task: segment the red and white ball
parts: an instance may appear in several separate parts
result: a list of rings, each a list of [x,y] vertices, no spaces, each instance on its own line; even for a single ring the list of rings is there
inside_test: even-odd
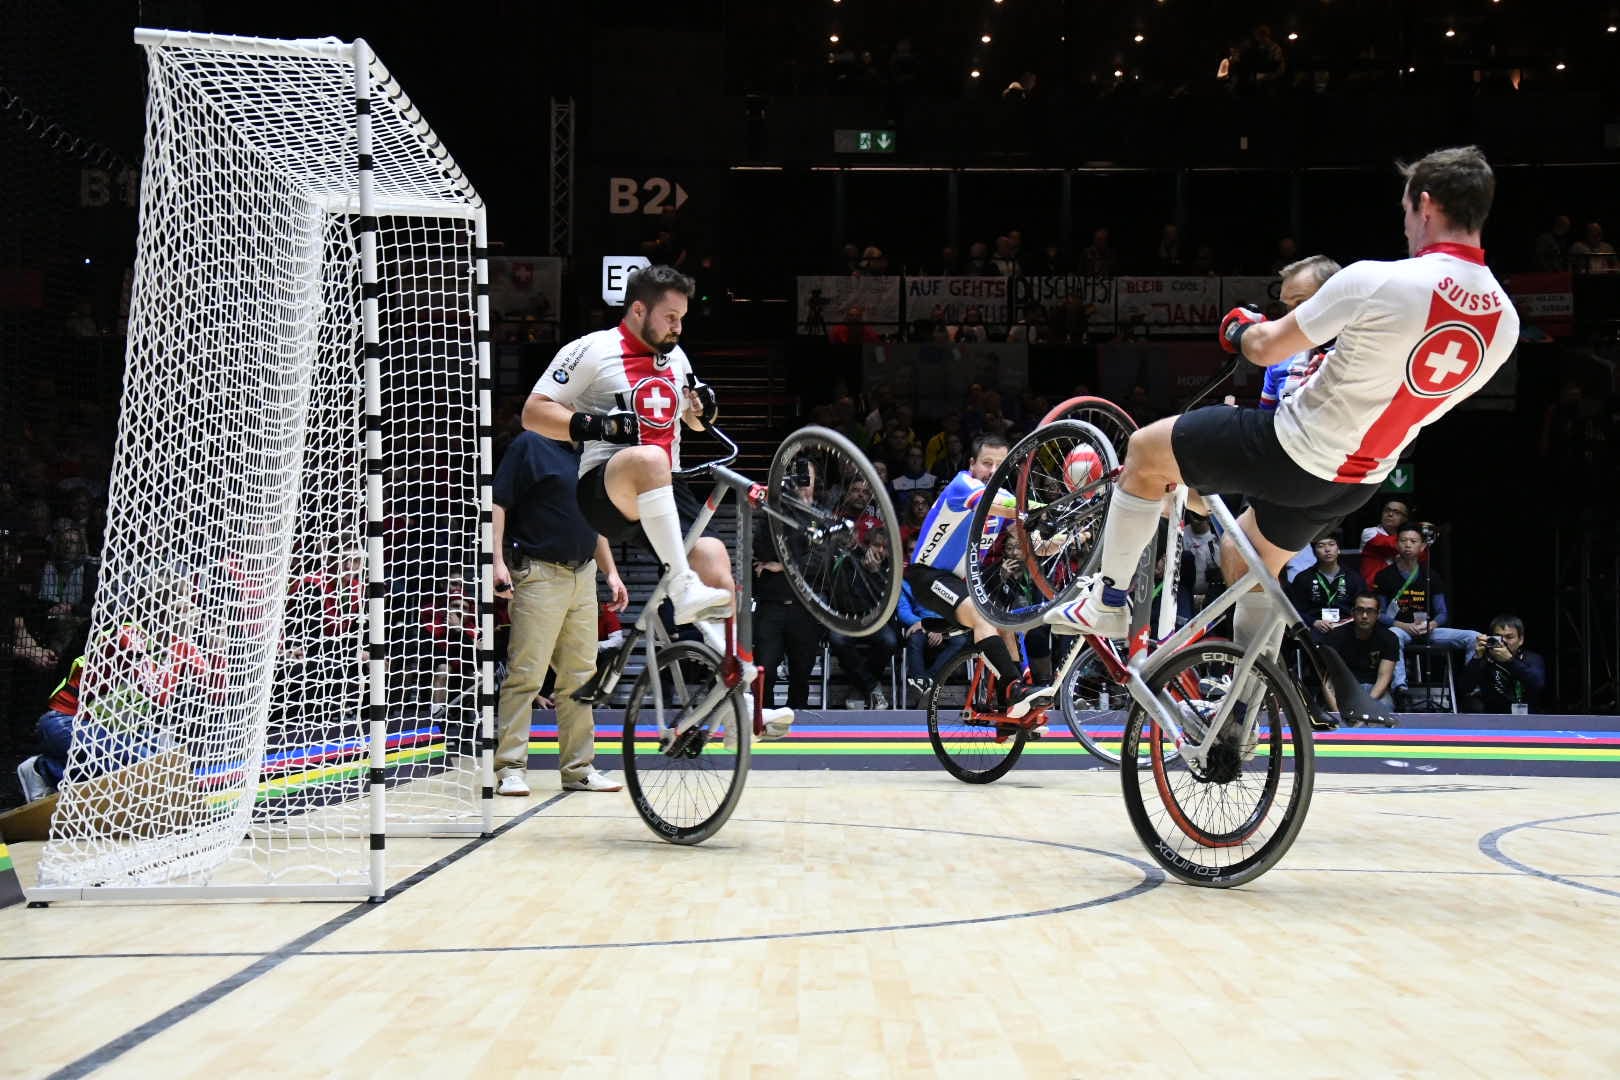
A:
[[[1063,479],[1068,490],[1073,491],[1100,480],[1104,473],[1104,463],[1100,454],[1091,445],[1081,444],[1071,449],[1065,456]]]

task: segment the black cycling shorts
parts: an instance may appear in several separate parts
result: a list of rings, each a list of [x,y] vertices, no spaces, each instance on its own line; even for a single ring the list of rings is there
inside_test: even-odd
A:
[[[959,605],[969,598],[968,585],[963,578],[947,571],[920,564],[911,564],[905,570],[903,575],[912,588],[913,602],[918,609],[936,615],[943,621],[954,627],[964,626],[956,618],[954,612]]]
[[[1197,492],[1244,494],[1255,512],[1258,529],[1268,542],[1290,551],[1300,551],[1371,499],[1379,485],[1328,481],[1304,470],[1291,458],[1275,436],[1275,413],[1258,409],[1209,406],[1179,416],[1172,429],[1172,449],[1184,483]]]
[[[635,543],[647,551],[653,551],[638,520],[627,519],[613,503],[605,488],[606,461],[579,477],[576,493],[577,504],[587,523],[598,533],[607,538],[610,544]],[[673,491],[683,537],[689,529],[703,507],[686,483],[678,480],[673,483]]]

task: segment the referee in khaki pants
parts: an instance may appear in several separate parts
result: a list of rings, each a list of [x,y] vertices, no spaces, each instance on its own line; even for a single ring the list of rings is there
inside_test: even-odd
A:
[[[497,471],[493,485],[494,571],[496,592],[508,596],[511,624],[507,675],[499,693],[498,795],[523,797],[531,794],[525,777],[534,700],[550,667],[557,673],[555,694],[562,787],[567,790],[620,791],[623,784],[595,768],[594,722],[591,707],[574,701],[571,694],[593,676],[596,667],[598,614],[596,570],[604,570],[614,611],[623,611],[629,600],[606,541],[585,522],[576,502],[578,457],[571,446],[525,431],[510,444]]]

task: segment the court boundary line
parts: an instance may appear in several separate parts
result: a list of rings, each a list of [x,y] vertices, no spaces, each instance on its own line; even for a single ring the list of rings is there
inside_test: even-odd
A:
[[[87,1075],[111,1063],[240,988],[264,976],[318,942],[372,912],[383,908],[387,902],[508,832],[573,793],[566,790],[525,811],[488,833],[469,841],[385,891],[383,903],[360,902],[273,951],[260,955],[258,960],[49,1074],[46,1080],[66,1080]]]
[[[1579,881],[1573,877],[1544,871],[1515,859],[1501,851],[1500,842],[1507,835],[1525,829],[1601,817],[1613,817],[1620,813],[1615,810],[1528,821],[1506,826],[1483,835],[1478,842],[1478,849],[1490,859],[1519,873],[1539,879],[1620,899],[1620,891],[1609,889]]]

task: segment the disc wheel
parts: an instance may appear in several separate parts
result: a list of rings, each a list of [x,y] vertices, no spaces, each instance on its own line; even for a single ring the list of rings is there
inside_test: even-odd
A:
[[[1171,739],[1140,705],[1133,704],[1121,749],[1123,793],[1131,823],[1152,857],[1170,874],[1189,884],[1230,888],[1251,881],[1275,865],[1294,842],[1305,820],[1314,784],[1314,755],[1307,710],[1294,683],[1270,659],[1259,658],[1253,666],[1230,717],[1205,761],[1196,763],[1186,751],[1176,757]],[[1179,716],[1188,746],[1196,745],[1233,689],[1232,680],[1244,654],[1229,642],[1200,642],[1153,659],[1144,677],[1153,693]]]
[[[939,674],[926,699],[929,740],[936,756],[948,773],[965,783],[986,784],[1001,778],[1018,761],[1028,738],[1028,730],[1019,724],[976,715],[994,708],[993,672],[974,649],[955,657]]]
[[[657,836],[676,844],[696,844],[712,836],[731,815],[741,794],[749,770],[752,732],[740,693],[730,693],[686,731],[676,736],[675,731],[698,708],[720,679],[721,658],[705,644],[679,641],[658,650],[656,670],[643,671],[633,686],[625,710],[622,742],[623,766],[627,787],[637,812]],[[660,718],[653,692],[652,679],[660,679],[663,710]]]
[[[1076,589],[1100,553],[1102,527],[1118,464],[1113,447],[1098,429],[1085,422],[1066,420],[1042,427],[1018,442],[993,474],[971,517],[966,572],[970,598],[981,616],[999,629],[1024,630],[1039,625],[1043,613]]]
[[[793,432],[778,448],[770,468],[766,505],[770,532],[790,587],[819,622],[838,633],[858,637],[874,633],[890,620],[899,598],[905,554],[900,547],[899,523],[887,490],[867,457],[842,435],[826,428],[808,427]]]

